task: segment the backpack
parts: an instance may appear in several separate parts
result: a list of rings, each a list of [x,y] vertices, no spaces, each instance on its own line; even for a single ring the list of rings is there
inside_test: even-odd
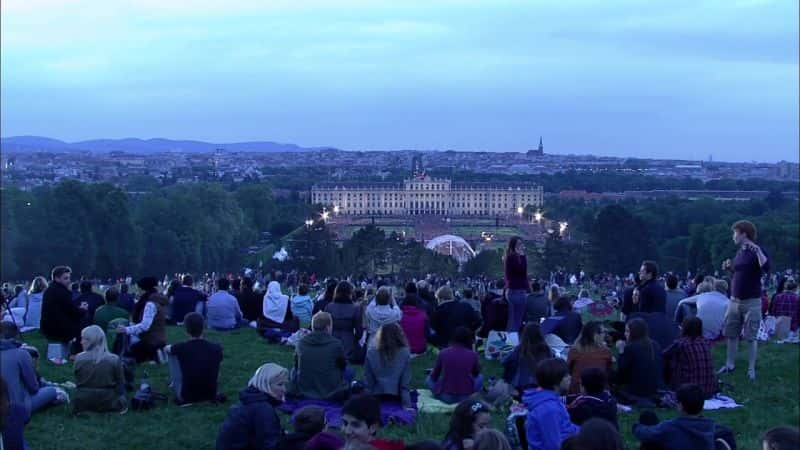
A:
[[[131,400],[131,408],[135,411],[146,411],[155,408],[157,400],[167,400],[165,395],[154,392],[147,381],[147,375],[145,372],[145,378]]]

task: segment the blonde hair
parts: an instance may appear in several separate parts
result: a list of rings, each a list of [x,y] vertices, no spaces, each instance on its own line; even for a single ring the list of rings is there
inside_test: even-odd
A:
[[[281,378],[285,378],[288,382],[289,376],[288,370],[279,365],[272,363],[266,363],[259,367],[249,381],[248,386],[256,388],[260,391],[274,396],[270,385]]]
[[[453,300],[454,298],[453,292],[451,288],[447,286],[442,286],[436,291],[435,296],[439,302]]]
[[[473,447],[473,450],[511,450],[511,447],[506,437],[498,431],[493,429],[484,429],[476,434]]]
[[[86,345],[82,353],[91,356],[94,362],[98,363],[103,359],[111,354],[108,350],[106,339],[106,335],[102,328],[97,325],[91,325],[84,328],[81,332],[81,338],[86,341]]]
[[[48,283],[45,277],[41,276],[38,276],[34,278],[28,291],[28,294],[40,293],[47,289]]]

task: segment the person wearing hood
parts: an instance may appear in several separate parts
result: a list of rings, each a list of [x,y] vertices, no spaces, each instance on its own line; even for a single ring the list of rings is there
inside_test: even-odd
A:
[[[268,363],[259,367],[249,382],[247,388],[240,392],[238,404],[229,410],[227,416],[220,429],[216,443],[216,450],[276,450],[283,436],[283,432],[276,408],[284,400],[289,380],[289,372],[284,368],[274,363]]]
[[[81,344],[84,351],[76,356],[74,371],[77,389],[72,400],[73,411],[77,413],[83,411],[124,411],[127,406],[127,398],[125,394],[123,368],[119,357],[109,352],[106,340],[105,332],[99,325],[92,325],[83,329],[81,333]]]
[[[325,399],[336,397],[338,393],[344,392],[348,386],[348,369],[344,349],[340,340],[332,335],[332,316],[326,312],[319,312],[312,317],[312,332],[302,338],[295,349],[295,365],[291,374],[292,385],[291,396],[296,397],[314,399]]]
[[[528,410],[525,427],[527,441],[530,449],[543,450],[559,450],[562,442],[579,431],[579,427],[572,423],[569,415],[560,397],[569,388],[570,380],[567,363],[557,358],[552,358],[540,362],[536,370],[536,376],[539,388],[527,390],[523,396],[523,402]]]
[[[262,305],[265,320],[258,328],[282,328],[292,318],[292,313],[289,307],[289,296],[281,293],[281,284],[276,281],[270,281],[267,287],[267,291],[264,295],[264,301]]]
[[[137,285],[142,291],[139,301],[135,305],[131,315],[134,324],[130,326],[118,326],[116,330],[117,334],[123,334],[133,337],[130,349],[130,353],[138,363],[157,359],[158,351],[166,345],[166,328],[168,299],[157,291],[158,281],[153,277],[144,277],[138,281]]]
[[[608,378],[605,369],[595,367],[583,370],[580,375],[581,384],[580,382],[581,394],[569,403],[567,407],[571,422],[577,425],[582,425],[587,421],[593,418],[598,418],[606,420],[610,423],[618,430],[617,403],[615,399],[606,388]]]
[[[392,296],[391,290],[387,287],[381,287],[376,293],[374,301],[370,302],[366,309],[365,316],[368,336],[367,341],[369,344],[371,338],[375,336],[381,326],[396,323],[400,321],[402,317],[402,311],[397,305]]]
[[[676,394],[680,416],[674,419],[658,423],[658,419],[652,411],[645,411],[640,417],[639,423],[633,425],[633,435],[644,444],[653,443],[660,443],[665,450],[682,450],[686,449],[699,450],[715,450],[715,430],[716,426],[713,420],[700,416],[705,402],[705,394],[701,387],[691,384],[681,385]]]
[[[10,403],[22,405],[29,416],[45,407],[58,401],[58,394],[55,388],[40,386],[31,355],[28,351],[22,348],[22,344],[17,340],[19,335],[18,327],[13,322],[1,322],[0,327],[0,375],[7,384]]]

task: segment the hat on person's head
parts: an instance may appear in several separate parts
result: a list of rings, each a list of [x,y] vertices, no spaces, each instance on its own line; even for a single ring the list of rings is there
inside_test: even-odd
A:
[[[158,280],[154,277],[143,277],[137,281],[137,285],[140,289],[148,291],[155,290],[158,285]]]

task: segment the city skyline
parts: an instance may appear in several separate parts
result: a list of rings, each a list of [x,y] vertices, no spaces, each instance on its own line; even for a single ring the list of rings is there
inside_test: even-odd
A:
[[[43,135],[71,142],[99,138],[155,137],[223,142],[266,140],[308,147],[334,147],[346,150],[396,150],[523,151],[535,148],[543,134],[546,153],[672,159],[739,161],[798,161],[798,62],[797,3],[775,0],[683,1],[655,4],[632,1],[501,2],[448,0],[434,3],[342,0],[199,2],[165,4],[147,0],[120,6],[96,1],[12,0],[2,2],[2,104],[1,135]]]

